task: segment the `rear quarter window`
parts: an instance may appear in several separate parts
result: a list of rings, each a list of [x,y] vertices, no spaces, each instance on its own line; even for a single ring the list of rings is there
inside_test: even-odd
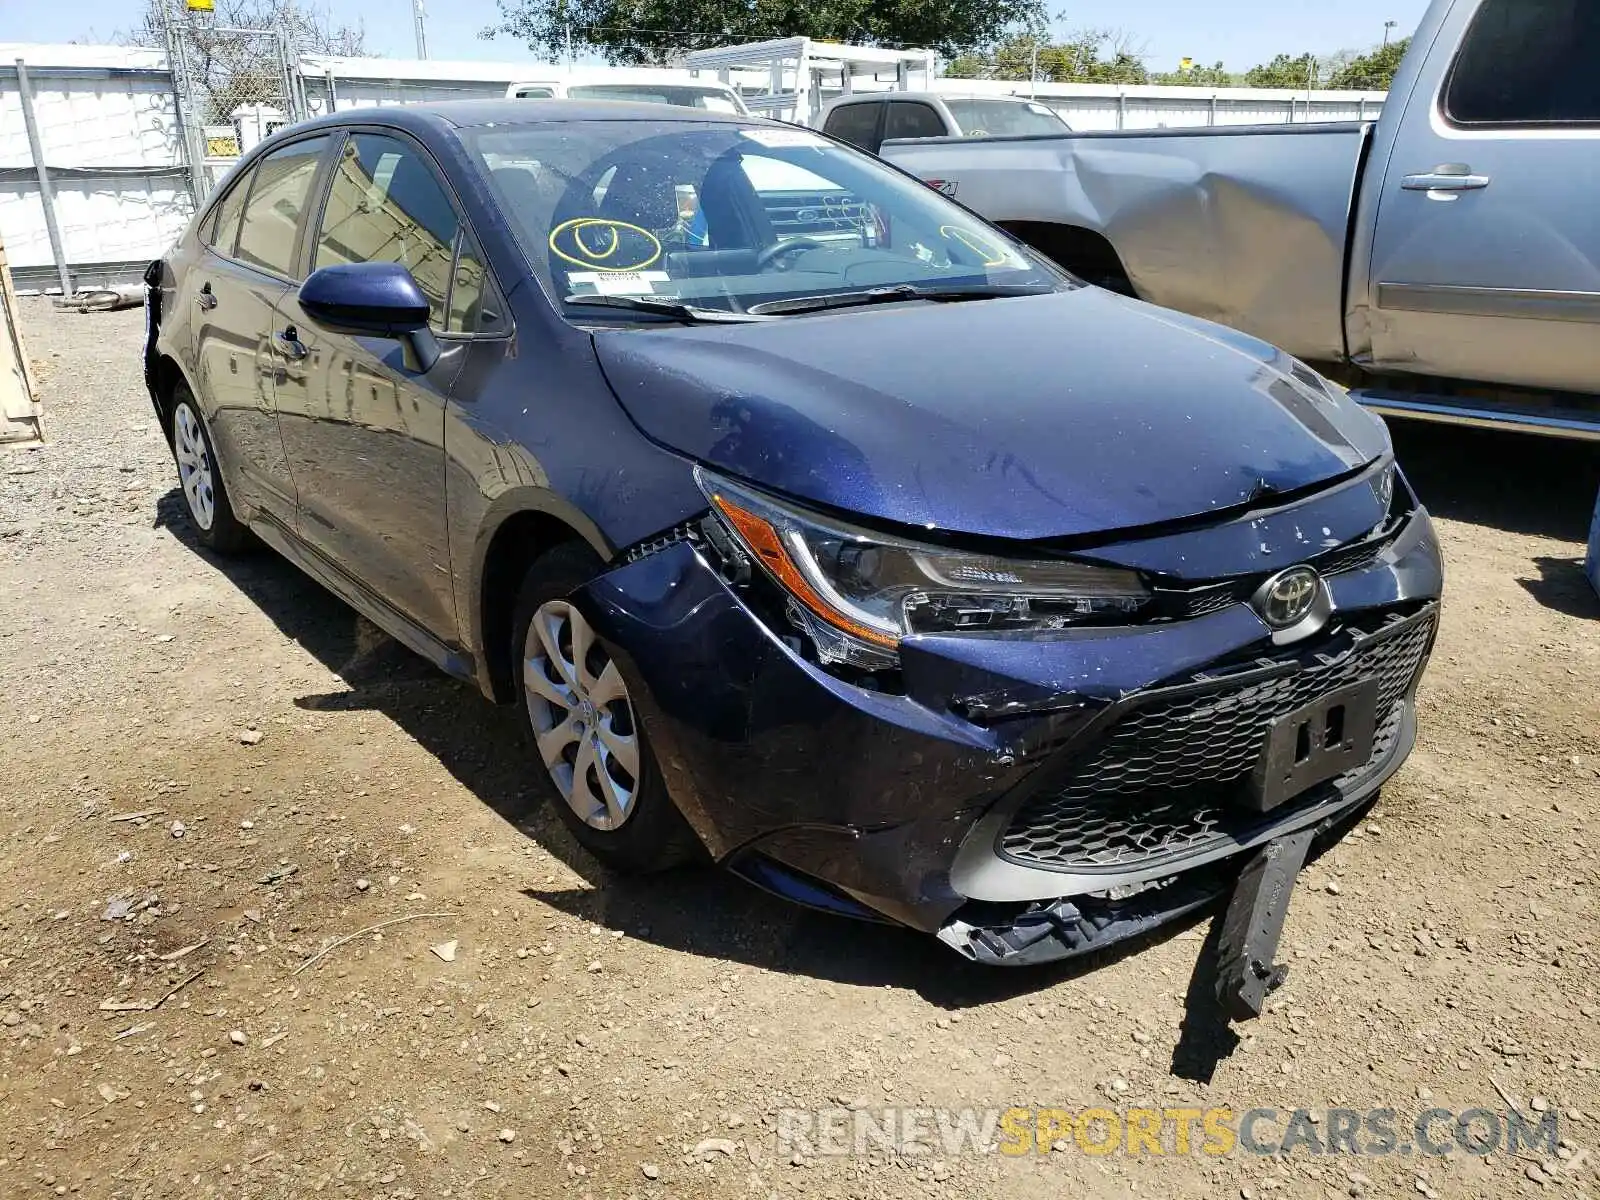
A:
[[[1442,108],[1453,123],[1464,126],[1551,126],[1600,124],[1600,5],[1593,0],[1486,0],[1473,18],[1448,79]]]
[[[253,169],[247,171],[234,182],[217,206],[204,229],[203,242],[224,257],[233,257],[238,236],[241,217],[254,173]]]

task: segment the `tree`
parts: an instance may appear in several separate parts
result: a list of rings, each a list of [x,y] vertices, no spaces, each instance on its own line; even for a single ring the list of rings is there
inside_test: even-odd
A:
[[[998,42],[987,53],[963,55],[952,62],[944,74],[951,78],[983,78],[1029,82],[1037,69],[1037,79],[1046,82],[1082,82],[1120,84],[1142,84],[1149,80],[1139,52],[1127,34],[1108,30],[1087,30],[1064,41],[1049,42],[1035,34],[1014,35]]]
[[[1354,58],[1333,73],[1326,83],[1327,87],[1338,90],[1360,90],[1387,91],[1392,85],[1394,77],[1410,45],[1411,39],[1407,38],[1373,50],[1369,53]]]
[[[1270,63],[1254,67],[1245,74],[1244,81],[1246,86],[1254,88],[1277,88],[1303,90],[1316,86],[1318,72],[1316,56],[1306,53],[1295,57],[1285,54],[1278,54]]]
[[[1214,66],[1209,67],[1197,65],[1185,70],[1152,74],[1150,83],[1171,86],[1187,86],[1213,88],[1235,86],[1237,81],[1224,67],[1222,62],[1218,61]]]
[[[487,39],[503,34],[525,42],[535,53],[554,59],[563,56],[568,41],[598,50],[609,62],[630,64],[669,63],[699,48],[793,36],[867,45],[926,47],[950,59],[998,41],[1008,27],[1039,25],[1043,19],[1042,0],[953,0],[944,4],[925,0],[584,0],[499,0],[500,22],[481,32]]]
[[[291,61],[302,52],[357,57],[364,53],[364,27],[333,23],[327,14],[319,12],[299,0],[218,0],[211,15],[187,12],[184,0],[148,0],[139,26],[115,37],[120,44],[166,48],[168,27],[181,40],[184,58],[206,122],[225,123],[238,106],[255,104],[286,108],[283,74],[267,39],[237,30],[257,30],[281,34]]]
[[[992,61],[981,54],[969,53],[959,55],[948,64],[944,72],[945,78],[962,79],[979,79],[990,78],[993,67]]]

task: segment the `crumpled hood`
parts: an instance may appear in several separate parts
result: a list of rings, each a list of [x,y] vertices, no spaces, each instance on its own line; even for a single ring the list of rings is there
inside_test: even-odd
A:
[[[596,350],[616,396],[647,436],[716,469],[803,501],[899,524],[1026,540],[1061,538],[1153,525],[1237,506],[1269,492],[1300,489],[1349,472],[1386,451],[1383,426],[1346,397],[1292,378],[1289,358],[1245,335],[1092,288],[1048,296],[859,309],[762,323],[599,331]]]

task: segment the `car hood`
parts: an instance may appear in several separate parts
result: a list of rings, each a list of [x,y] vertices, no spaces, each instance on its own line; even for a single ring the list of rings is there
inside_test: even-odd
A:
[[[620,402],[648,437],[716,469],[802,501],[887,522],[995,537],[1044,540],[1157,525],[1260,502],[1347,474],[1387,449],[1384,427],[1336,389],[1330,391],[1280,352],[1242,334],[1094,289],[1043,296],[864,308],[757,323],[596,331],[597,354]]]

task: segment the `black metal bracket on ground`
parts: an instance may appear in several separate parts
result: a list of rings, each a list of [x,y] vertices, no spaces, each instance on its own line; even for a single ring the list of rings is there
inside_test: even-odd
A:
[[[1218,946],[1217,997],[1229,1019],[1237,1022],[1259,1018],[1267,995],[1283,984],[1288,968],[1274,963],[1295,882],[1311,847],[1314,831],[1309,829],[1270,841],[1253,856],[1242,871],[1224,914]]]

